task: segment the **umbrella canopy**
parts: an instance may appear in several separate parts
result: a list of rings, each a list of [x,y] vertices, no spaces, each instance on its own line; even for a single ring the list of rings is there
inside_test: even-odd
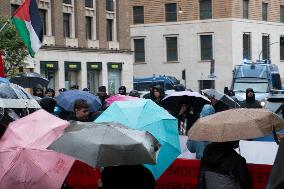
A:
[[[159,142],[149,133],[128,128],[118,123],[101,123],[103,124],[93,123],[71,122],[71,126],[66,129],[64,134],[48,148],[71,156],[88,164],[93,167],[103,167],[121,165],[131,165],[147,163],[152,164],[156,164],[156,154],[160,146]]]
[[[97,123],[104,122],[117,122],[127,126],[127,127],[144,131],[150,132],[159,141],[162,146],[160,150],[158,155],[157,164],[155,165],[144,164],[153,174],[157,180],[162,174],[177,157],[181,153],[179,141],[178,127],[178,123],[176,119],[172,116],[165,110],[150,100],[138,100],[136,101],[123,101],[115,102],[99,117],[96,120]]]
[[[12,77],[11,76],[10,82],[16,84],[17,84],[23,87],[24,88],[32,88],[37,86],[38,85],[45,86],[46,88],[47,84],[48,86],[49,80],[45,78],[38,73],[34,72],[30,72],[32,73],[20,73]]]
[[[284,184],[284,161],[283,163],[284,155],[284,144],[282,140],[279,145],[278,151],[272,169],[269,179],[268,184],[269,187],[266,188],[273,189],[279,189],[283,188]]]
[[[8,79],[0,77],[0,82],[3,83],[10,83]]]
[[[210,100],[206,97],[197,92],[183,91],[176,91],[178,92],[173,92],[171,95],[167,96],[162,100],[163,104],[163,105],[167,110],[171,110],[173,112],[178,113],[180,109],[182,104],[186,103],[191,105],[195,111],[200,112],[204,105],[210,103]]]
[[[0,83],[0,107],[5,108],[32,108],[39,109],[40,107],[36,100],[21,87],[17,85],[13,84],[5,83]]]
[[[140,98],[129,96],[121,95],[117,94],[119,95],[115,95],[110,97],[106,99],[106,101],[110,106],[113,102],[118,101],[128,101],[133,100],[137,100]]]
[[[91,108],[89,108],[91,112],[95,112],[101,107],[101,103],[100,99],[96,96],[95,96],[90,93],[85,91],[75,90],[70,90],[63,93],[56,97],[57,105],[61,107],[67,111],[74,111],[74,105],[75,101],[79,99],[83,99],[87,101],[90,107]]]
[[[44,188],[60,188],[69,170],[74,162],[73,158],[51,151],[45,149],[63,133],[65,128],[68,126],[68,122],[62,120],[42,110],[36,112],[18,120],[10,124],[0,142],[0,182],[1,188],[15,188],[24,189],[29,188],[33,189]]]
[[[275,114],[270,111],[263,109],[233,109],[221,112],[199,119],[191,128],[188,135],[190,140],[201,141],[223,142],[257,138],[272,134],[272,130],[279,130],[284,128],[284,121],[279,117]]]
[[[200,91],[204,92],[203,93],[210,97],[214,97],[215,99],[220,101],[227,105],[230,108],[240,108],[240,106],[234,99],[229,96],[218,91],[214,89],[205,89]]]

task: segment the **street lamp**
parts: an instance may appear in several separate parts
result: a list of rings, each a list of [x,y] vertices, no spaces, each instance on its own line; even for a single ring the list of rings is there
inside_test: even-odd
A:
[[[263,50],[261,50],[260,54],[259,52],[258,60],[260,60],[260,56],[262,55]],[[275,42],[274,42],[270,44],[269,43],[269,47],[274,44],[279,43],[279,41]],[[269,58],[270,58],[270,57],[269,56]]]

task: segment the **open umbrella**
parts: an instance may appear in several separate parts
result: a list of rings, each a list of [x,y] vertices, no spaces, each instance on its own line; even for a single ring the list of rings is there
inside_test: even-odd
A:
[[[140,98],[129,96],[121,95],[117,94],[119,95],[115,95],[110,97],[106,99],[106,101],[110,106],[113,102],[118,101],[126,101],[133,100],[137,100]]]
[[[8,79],[1,77],[0,78],[0,82],[3,83],[10,83]]]
[[[225,111],[201,118],[193,125],[189,131],[188,136],[190,140],[201,141],[223,142],[250,139],[266,136],[271,134],[274,130],[276,131],[284,128],[284,121],[274,113],[270,111],[263,109],[231,109],[226,111]]]
[[[183,91],[176,91],[178,92],[174,92],[170,95],[165,97],[162,101],[163,105],[167,110],[171,110],[173,112],[178,113],[180,109],[182,104],[186,103],[191,105],[195,111],[200,112],[204,105],[210,103],[210,100],[206,97],[197,92]]]
[[[91,112],[95,112],[101,107],[101,103],[100,99],[96,96],[95,96],[90,93],[85,91],[75,90],[70,90],[63,93],[56,97],[57,105],[61,107],[67,111],[69,111],[73,112],[74,110],[74,102],[79,99],[83,99],[87,101],[90,107],[91,108],[89,108]]]
[[[30,72],[32,73],[20,73],[10,78],[10,82],[16,84],[17,84],[23,87],[24,88],[32,88],[37,86],[38,85],[45,86],[46,88],[47,84],[48,86],[49,80],[45,78],[38,73],[34,72]]]
[[[15,84],[4,83],[0,83],[0,107],[3,108],[32,108],[37,109],[41,108],[35,99],[29,94],[21,87]]]
[[[103,167],[121,165],[131,165],[147,163],[152,164],[156,164],[156,154],[160,146],[157,140],[149,133],[128,128],[118,123],[102,123],[100,124],[91,122],[71,122],[71,126],[66,129],[64,135],[54,142],[49,148],[58,152],[75,157],[75,158],[84,162],[95,168],[96,167]]]
[[[63,133],[65,128],[68,126],[68,122],[62,120],[42,110],[36,112],[18,120],[10,124],[0,142],[0,184],[1,188],[13,188],[24,189],[28,188],[32,189],[45,188],[60,188],[69,170],[74,162],[73,158],[58,153],[53,151],[46,150],[47,147]]]
[[[220,92],[215,89],[205,89],[200,91],[204,92],[203,93],[210,97],[214,97],[215,99],[220,101],[227,105],[230,108],[240,108],[240,105],[235,101],[234,100],[234,99],[227,95]]]
[[[181,153],[180,149],[178,129],[178,121],[165,110],[150,100],[138,100],[136,101],[121,101],[115,102],[104,112],[97,118],[95,122],[99,123],[104,122],[117,122],[127,126],[127,127],[144,131],[147,131],[153,135],[159,141],[162,146],[160,150],[158,155],[157,164],[155,165],[144,164],[153,174],[157,180],[162,174],[170,165],[177,157]]]

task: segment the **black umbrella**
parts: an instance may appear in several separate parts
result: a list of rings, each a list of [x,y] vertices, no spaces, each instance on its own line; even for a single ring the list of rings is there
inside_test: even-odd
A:
[[[169,110],[175,114],[178,114],[182,104],[188,104],[193,107],[194,110],[198,112],[200,112],[204,105],[206,104],[210,104],[210,100],[206,97],[197,92],[183,91],[179,91],[181,92],[175,92],[170,95],[166,97],[162,100],[163,106],[168,110]]]
[[[43,77],[39,74],[35,72],[30,72],[32,73],[20,73],[11,78],[10,81],[12,83],[17,84],[25,88],[32,88],[37,86],[38,85],[45,86],[46,88],[47,84],[48,86],[49,80]]]

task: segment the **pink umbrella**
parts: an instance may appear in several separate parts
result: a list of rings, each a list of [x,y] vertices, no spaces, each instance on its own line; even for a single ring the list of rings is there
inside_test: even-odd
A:
[[[107,104],[111,105],[113,102],[118,101],[126,101],[137,100],[140,98],[129,96],[121,95],[117,94],[119,95],[115,95],[110,97],[106,99]]]
[[[42,110],[36,112],[18,120],[10,124],[0,142],[0,184],[1,188],[6,189],[15,188],[24,189],[28,188],[32,189],[45,188],[60,188],[65,178],[74,162],[73,158],[63,155],[53,151],[46,150],[46,148],[54,141],[61,136],[68,124],[68,122],[62,120]]]

